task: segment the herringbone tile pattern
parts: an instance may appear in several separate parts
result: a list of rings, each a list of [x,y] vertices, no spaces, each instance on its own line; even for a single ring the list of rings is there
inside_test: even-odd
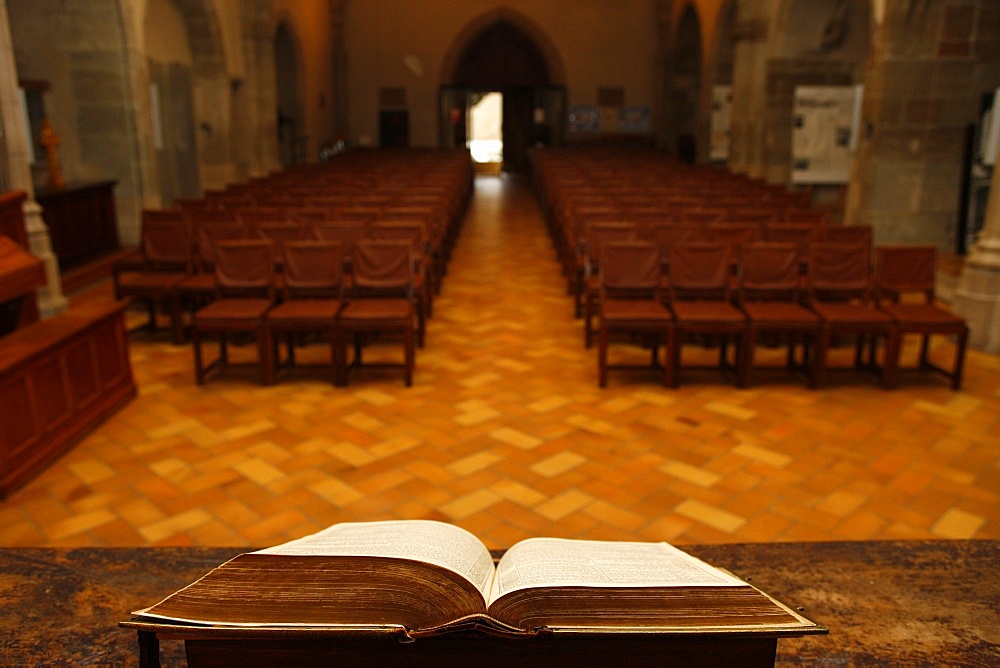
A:
[[[738,391],[720,374],[686,373],[680,390],[664,389],[647,373],[613,373],[607,390],[596,387],[596,352],[583,349],[583,338],[528,185],[508,178],[482,177],[429,327],[426,348],[419,351],[414,387],[407,389],[396,372],[365,371],[346,388],[332,388],[323,370],[298,369],[270,388],[235,370],[198,388],[194,383],[190,348],[170,345],[166,334],[132,333],[131,353],[141,395],[28,485],[0,503],[0,544],[5,546],[264,545],[280,542],[340,521],[386,518],[438,518],[464,526],[497,548],[531,535],[672,541],[678,543],[851,539],[1000,537],[1000,357],[970,351],[963,392],[954,393],[939,379],[905,376],[902,388],[888,393],[853,372],[835,376],[830,388],[813,392],[783,372],[760,374],[756,388]],[[88,294],[106,296],[107,285]]]

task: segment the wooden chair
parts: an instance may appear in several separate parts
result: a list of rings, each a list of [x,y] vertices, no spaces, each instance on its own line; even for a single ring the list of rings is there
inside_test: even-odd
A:
[[[584,322],[584,337],[585,347],[589,348],[592,342],[593,328],[592,318],[595,312],[595,303],[600,297],[600,262],[603,246],[610,242],[638,240],[638,225],[630,222],[595,222],[587,225],[585,236],[581,241],[577,263],[577,273],[575,301],[575,312],[578,317],[582,315]]]
[[[762,230],[760,224],[743,222],[745,223],[714,223],[705,226],[705,239],[714,242],[720,242],[726,244],[729,250],[730,264],[735,287],[736,266],[738,262],[742,248],[746,244],[762,240]]]
[[[688,242],[677,244],[671,249],[668,262],[669,307],[674,317],[673,336],[669,347],[673,355],[671,386],[678,387],[682,361],[682,349],[691,337],[698,336],[703,345],[718,337],[719,355],[718,369],[733,371],[737,386],[742,384],[743,359],[746,352],[747,320],[745,314],[732,303],[730,249],[724,242]],[[735,347],[735,358],[731,363],[728,359],[728,345],[732,341]]]
[[[815,350],[815,386],[822,387],[825,383],[828,366],[829,349],[837,338],[848,336],[855,338],[854,368],[880,371],[874,360],[877,343],[880,338],[884,346],[884,359],[881,373],[883,387],[895,375],[890,366],[897,362],[898,354],[893,348],[896,343],[894,322],[887,313],[876,307],[873,297],[873,280],[871,250],[866,243],[813,242],[810,248],[808,286],[810,308],[820,315],[821,327]],[[863,356],[866,347],[869,352],[867,364]]]
[[[601,259],[598,344],[598,374],[600,387],[607,387],[608,369],[652,369],[659,372],[665,385],[671,382],[670,354],[665,355],[665,363],[659,360],[659,346],[669,343],[673,317],[661,299],[661,260],[658,245],[649,241],[632,241],[628,242],[609,242],[602,247]],[[609,364],[609,348],[613,337],[617,340],[623,337],[631,344],[639,344],[650,348],[651,360],[645,365],[623,363]]]
[[[155,331],[157,327],[157,313],[160,308],[168,315],[173,342],[177,345],[183,341],[183,320],[177,287],[191,272],[194,245],[192,227],[185,213],[177,211],[168,216],[150,212],[143,212],[141,239],[141,259],[138,267],[131,261],[124,264],[116,264],[111,268],[115,298],[141,301],[146,304],[149,316],[148,327]]]
[[[274,260],[277,267],[281,266],[283,258],[282,248],[285,242],[304,240],[310,236],[309,228],[279,219],[278,221],[267,223],[259,222],[252,230],[257,237],[272,241],[275,252]]]
[[[338,242],[307,240],[285,242],[282,246],[282,301],[266,313],[267,384],[274,384],[277,369],[296,366],[295,346],[297,336],[318,333],[327,335],[330,348],[331,379],[335,385],[344,385],[344,349],[341,339],[337,317],[342,306],[344,266],[343,245]],[[287,350],[286,362],[281,362],[278,337],[284,333]]]
[[[433,307],[434,279],[432,275],[434,270],[433,261],[430,251],[427,229],[423,221],[407,220],[384,220],[368,228],[367,233],[368,237],[375,240],[397,240],[410,242],[414,265],[413,270],[413,280],[414,296],[418,319],[418,333],[417,346],[423,348],[425,339],[426,321],[432,315]]]
[[[345,346],[353,343],[354,355],[349,365],[345,364],[345,383],[351,370],[366,367],[390,367],[403,369],[405,385],[412,386],[415,352],[414,320],[416,313],[413,297],[413,265],[411,245],[408,241],[380,241],[364,239],[355,244],[352,263],[353,275],[346,302],[339,314],[339,324]],[[384,335],[395,335],[402,341],[403,363],[364,364],[362,357],[362,350],[368,342]]]
[[[803,305],[803,286],[801,280],[799,247],[797,243],[755,242],[743,246],[739,264],[739,289],[738,302],[748,319],[746,346],[742,369],[743,387],[751,387],[755,361],[755,348],[764,336],[787,343],[787,368],[804,370],[810,386],[815,385],[814,358],[811,348],[819,334],[820,322],[818,314]],[[796,363],[795,352],[800,344],[802,348],[802,363]]]
[[[941,373],[949,379],[953,390],[960,389],[969,330],[967,322],[961,317],[935,303],[936,247],[920,245],[916,246],[880,246],[876,248],[876,299],[879,307],[889,315],[895,323],[894,338],[890,348],[897,357],[891,364],[887,363],[887,387],[895,387],[898,380],[899,361],[904,335],[919,334],[921,339],[917,370]],[[930,340],[933,335],[953,336],[955,344],[953,364],[950,370],[930,361]]]
[[[229,364],[228,338],[231,333],[254,334],[257,343],[258,365],[262,382],[268,381],[265,315],[275,302],[276,291],[273,241],[248,239],[218,242],[215,246],[214,274],[216,287],[216,297],[212,302],[195,312],[191,329],[191,339],[193,347],[196,381],[200,385],[204,383],[209,372],[222,369]],[[202,341],[206,334],[217,334],[220,350],[217,359],[206,366],[203,362]]]
[[[194,232],[194,253],[191,270],[188,275],[177,284],[176,288],[182,311],[193,313],[213,300],[217,292],[214,272],[216,244],[223,241],[243,239],[247,238],[248,230],[238,223],[231,223],[196,226]]]

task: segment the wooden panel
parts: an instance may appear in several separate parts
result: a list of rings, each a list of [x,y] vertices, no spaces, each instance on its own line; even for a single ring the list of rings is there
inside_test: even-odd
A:
[[[0,421],[0,443],[4,446],[0,449],[0,453],[5,457],[16,451],[21,451],[37,438],[39,430],[37,423],[31,410],[31,394],[26,376],[12,378],[9,382],[0,384],[0,403],[4,408],[5,416],[23,416],[19,419],[6,418]]]
[[[57,257],[62,270],[74,267],[119,248],[116,216],[113,195],[114,180],[82,184],[72,184],[60,190],[45,189],[36,192],[36,199],[42,207],[42,215],[48,227],[53,251]]]
[[[134,396],[136,389],[128,356],[123,317],[124,304],[109,300],[82,304],[58,316],[22,328],[0,340],[0,401],[5,413],[0,430],[0,498],[23,484],[72,444]]]
[[[27,246],[27,239],[22,210],[23,203],[26,198],[26,193],[19,191],[0,193],[0,235],[8,236],[16,242],[23,248]]]
[[[0,337],[17,328],[39,320],[35,290],[47,281],[42,262],[26,251],[27,239],[23,219],[22,208],[25,197],[24,193],[0,193]]]
[[[74,411],[84,408],[98,397],[101,385],[96,360],[95,342],[94,337],[88,337],[67,347],[65,357],[69,383],[70,397]],[[100,337],[99,332],[94,333]]]

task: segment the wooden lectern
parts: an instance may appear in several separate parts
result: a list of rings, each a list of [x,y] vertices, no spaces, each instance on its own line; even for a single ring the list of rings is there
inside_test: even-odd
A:
[[[184,640],[188,664],[191,668],[242,665],[300,666],[307,665],[382,665],[459,666],[510,665],[547,668],[562,665],[597,666],[718,666],[773,667],[779,638],[827,633],[825,628],[759,632],[743,630],[692,629],[639,632],[593,631],[543,631],[532,637],[506,637],[493,631],[472,629],[437,635],[414,638],[401,629],[343,630],[330,628],[286,627],[244,628],[158,623],[135,619],[119,623],[121,627],[137,630],[141,667],[159,668],[159,639]]]

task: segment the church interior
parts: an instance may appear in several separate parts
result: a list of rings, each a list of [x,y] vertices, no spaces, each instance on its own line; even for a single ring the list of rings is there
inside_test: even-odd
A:
[[[189,554],[183,573],[196,577],[217,557],[289,541],[339,522],[428,518],[462,526],[495,551],[532,536],[669,543],[768,577],[766,565],[843,583],[861,602],[855,607],[773,576],[776,592],[800,599],[832,635],[778,643],[777,663],[969,664],[1000,662],[995,564],[1000,548],[1000,174],[993,167],[1000,138],[1000,8],[986,0],[377,0],[0,0],[0,345],[0,571],[0,602],[34,606],[24,582],[46,582],[54,563],[87,558],[94,592],[125,568],[147,597],[159,589],[134,569]],[[588,226],[644,220],[607,248],[646,245],[665,218],[698,226],[694,247],[723,246],[721,232],[756,216],[753,241],[781,242],[795,251],[796,295],[812,280],[813,247],[778,238],[778,228],[808,227],[809,243],[864,236],[871,287],[889,273],[887,249],[924,248],[937,321],[929,341],[882,314],[869,364],[842,331],[822,341],[816,324],[798,365],[792,348],[747,325],[664,336],[662,355],[639,333],[609,340],[611,279],[587,249]],[[278,339],[257,320],[232,333],[226,360],[205,309],[223,301],[199,231],[244,226],[232,247],[331,239],[336,222],[399,230],[423,215],[430,222],[415,246],[423,260],[410,266],[403,338],[339,333]],[[55,661],[97,665],[134,656],[134,632],[86,629],[65,657],[49,651],[44,630],[0,643],[0,665]],[[194,255],[166,292],[128,288],[126,276],[143,278],[157,220]],[[722,288],[731,307],[748,289],[751,239],[732,243]],[[909,578],[927,598],[890,613],[865,595],[895,596],[881,578]],[[362,301],[360,237],[351,240],[356,277],[337,284]],[[113,622],[154,600],[101,601]],[[955,589],[963,569],[984,579],[977,594]],[[861,618],[886,620],[887,630],[845,631]],[[928,605],[918,620],[892,617]],[[661,271],[654,293],[672,291]]]

